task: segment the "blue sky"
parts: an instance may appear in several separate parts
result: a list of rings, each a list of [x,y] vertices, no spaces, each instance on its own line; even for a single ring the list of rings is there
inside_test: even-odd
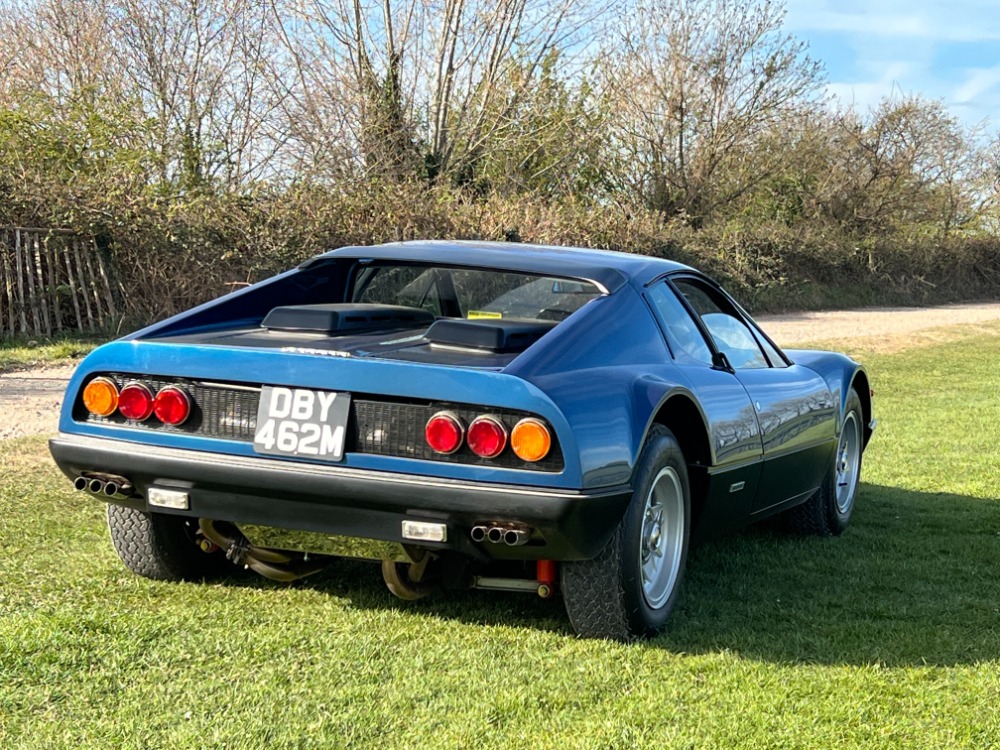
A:
[[[889,94],[918,94],[943,101],[950,111],[970,127],[986,119],[991,132],[1000,128],[1000,2],[996,0],[863,0],[787,0],[786,31],[809,43],[810,55],[825,63],[829,93],[863,111]]]

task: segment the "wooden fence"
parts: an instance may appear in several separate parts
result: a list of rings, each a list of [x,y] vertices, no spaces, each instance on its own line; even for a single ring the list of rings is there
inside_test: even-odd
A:
[[[109,329],[116,323],[116,297],[108,266],[93,237],[86,237],[69,231],[32,228],[0,227],[0,335],[50,336],[55,333]]]

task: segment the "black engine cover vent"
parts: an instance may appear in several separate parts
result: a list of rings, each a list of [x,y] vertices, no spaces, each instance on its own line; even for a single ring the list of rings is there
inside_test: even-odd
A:
[[[327,334],[360,333],[387,330],[417,328],[429,326],[434,322],[434,316],[425,310],[400,306],[354,303],[321,304],[284,306],[273,308],[262,321],[262,327],[270,331],[297,332]]]
[[[496,353],[505,353],[523,351],[555,326],[555,322],[533,321],[441,319],[434,322],[425,336],[430,343],[434,344],[489,351]]]

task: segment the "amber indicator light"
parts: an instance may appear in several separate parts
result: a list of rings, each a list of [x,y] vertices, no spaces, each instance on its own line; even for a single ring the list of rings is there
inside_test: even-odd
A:
[[[544,459],[550,451],[552,442],[549,430],[541,421],[531,418],[525,418],[518,422],[511,434],[511,446],[515,454],[524,461],[535,462]]]
[[[84,405],[90,413],[99,416],[106,417],[114,413],[118,406],[119,400],[119,392],[115,383],[106,377],[98,377],[88,383],[83,392],[83,401]]]

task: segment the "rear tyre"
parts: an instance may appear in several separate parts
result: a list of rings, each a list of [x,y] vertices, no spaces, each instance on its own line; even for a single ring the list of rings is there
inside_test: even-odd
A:
[[[564,602],[572,627],[580,636],[628,641],[657,635],[666,624],[677,599],[687,558],[690,534],[690,492],[686,464],[679,445],[671,432],[663,426],[653,425],[641,454],[633,487],[633,496],[623,517],[605,548],[592,560],[563,563],[561,581]]]
[[[821,486],[810,499],[782,514],[786,529],[804,535],[833,536],[842,534],[849,526],[854,509],[860,481],[863,447],[862,409],[859,396],[852,387],[848,394],[837,450]]]
[[[234,568],[220,553],[207,554],[198,547],[197,526],[187,518],[157,513],[151,513],[109,503],[107,513],[108,525],[113,545],[120,559],[130,571],[150,579],[171,581],[196,580],[218,576]]]

